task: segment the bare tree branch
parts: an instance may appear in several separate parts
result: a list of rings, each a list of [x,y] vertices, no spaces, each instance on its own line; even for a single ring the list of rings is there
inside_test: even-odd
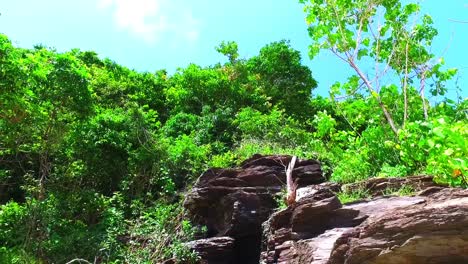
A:
[[[420,75],[420,89],[419,91],[422,102],[424,115],[425,120],[429,119],[428,118],[428,111],[427,106],[425,100],[425,90],[426,78],[426,74],[428,70],[428,67],[425,65],[424,64]]]
[[[390,113],[384,104],[377,92],[376,92],[367,78],[357,65],[352,61],[349,61],[350,65],[356,72],[362,80],[363,80],[372,96],[376,99],[380,107],[383,112],[386,119],[395,135],[399,134],[398,133],[398,130],[396,126]]]
[[[407,39],[406,43],[405,52],[405,71],[403,88],[404,102],[404,114],[402,127],[404,128],[407,120],[408,118],[408,98],[407,94],[408,74],[408,57],[409,43]]]
[[[297,184],[293,181],[292,174],[297,158],[297,156],[293,156],[290,162],[286,171],[287,191],[287,204],[290,205],[294,204],[296,200],[296,194]]]
[[[92,263],[84,259],[78,258],[76,258],[66,263],[67,264],[71,264],[77,262],[77,263],[81,263],[92,264]]]

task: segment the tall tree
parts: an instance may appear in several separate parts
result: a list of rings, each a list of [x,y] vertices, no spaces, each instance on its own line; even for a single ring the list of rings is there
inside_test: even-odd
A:
[[[399,129],[404,127],[409,115],[408,96],[408,89],[417,89],[423,102],[424,114],[427,119],[427,111],[426,92],[427,82],[431,79],[431,93],[435,95],[445,93],[444,82],[454,76],[457,70],[453,69],[442,71],[443,60],[436,60],[435,55],[430,52],[430,48],[437,31],[432,25],[434,20],[428,15],[420,15],[420,5],[412,3],[404,5],[398,0],[299,0],[305,5],[306,19],[313,42],[310,46],[309,54],[312,59],[322,50],[327,50],[334,54],[353,70],[355,75],[350,78],[348,84],[332,86],[331,93],[336,95],[342,88],[348,96],[357,93],[361,87],[365,87],[366,92],[374,98],[379,106],[392,131],[397,134]],[[382,99],[382,89],[397,79],[403,95],[404,112],[401,124],[396,124],[394,115]]]
[[[317,87],[317,82],[313,77],[309,68],[301,64],[301,57],[299,51],[292,49],[288,42],[284,41],[274,42],[262,48],[258,56],[251,58],[247,63],[249,70],[256,79],[258,88],[260,92],[266,95],[272,105],[277,105],[288,113],[298,117],[305,115],[312,95],[312,90]]]

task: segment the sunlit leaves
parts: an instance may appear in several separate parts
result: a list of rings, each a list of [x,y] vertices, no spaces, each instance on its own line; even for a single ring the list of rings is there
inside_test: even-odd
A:
[[[468,159],[467,161],[468,151],[468,131],[466,128],[466,122],[460,121],[454,122],[450,122],[448,117],[440,117],[426,122],[416,122],[408,124],[407,128],[401,132],[400,136],[401,142],[400,154],[403,161],[410,166],[415,167],[425,168],[425,172],[436,176],[436,181],[444,184],[448,184],[454,186],[468,186],[466,180]]]
[[[216,51],[228,57],[229,60],[231,64],[235,63],[239,56],[237,43],[232,41],[226,42],[223,41],[217,48],[216,46]]]
[[[286,40],[269,44],[261,49],[259,55],[252,58],[247,61],[247,67],[252,74],[258,74],[260,78],[255,84],[258,90],[258,96],[267,97],[269,102],[273,105],[277,105],[281,109],[285,110],[296,117],[304,117],[309,102],[311,97],[312,90],[317,87],[317,82],[312,76],[310,69],[303,65],[302,66],[300,53],[292,48]],[[312,46],[310,52],[314,52]]]
[[[329,137],[335,132],[336,122],[334,118],[329,115],[328,115],[326,111],[322,112],[319,112],[314,116],[313,123],[316,129],[315,136],[319,138],[324,138]]]

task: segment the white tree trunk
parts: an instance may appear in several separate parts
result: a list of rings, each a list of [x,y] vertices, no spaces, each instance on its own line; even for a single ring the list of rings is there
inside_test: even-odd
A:
[[[293,156],[290,162],[286,171],[287,195],[287,204],[290,205],[294,204],[296,199],[296,194],[297,184],[293,181],[292,174],[297,158],[297,156]]]

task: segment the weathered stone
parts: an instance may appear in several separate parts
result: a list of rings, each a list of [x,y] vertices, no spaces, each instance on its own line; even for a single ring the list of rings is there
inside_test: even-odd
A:
[[[254,155],[253,157],[247,160],[242,163],[242,170],[244,171],[239,178],[252,177],[256,178],[263,175],[262,181],[266,181],[267,184],[277,184],[284,185],[285,181],[286,181],[285,170],[292,157],[284,155],[268,156]],[[321,169],[320,162],[315,160],[299,159],[296,164],[292,175],[299,187],[306,186],[312,184],[316,184],[324,182],[324,180]],[[258,183],[258,179],[257,181],[250,180],[249,182]],[[251,173],[256,170],[258,173]],[[262,186],[266,186],[263,182]]]
[[[259,263],[260,247],[262,230],[261,226],[263,222],[267,220],[277,206],[276,196],[284,186],[286,179],[285,170],[292,156],[267,156],[255,155],[250,159],[244,162],[241,168],[219,169],[211,169],[202,174],[195,184],[193,188],[186,196],[184,206],[187,210],[188,215],[194,223],[208,228],[208,237],[227,236],[235,239],[234,251],[242,253],[244,257],[237,259],[238,263]],[[293,173],[293,180],[301,186],[313,183],[320,183],[324,181],[319,162],[314,160],[298,160]]]
[[[285,167],[291,158],[290,156],[261,156],[257,155],[243,163],[243,168],[225,169],[209,169],[199,178],[194,187],[186,196],[184,206],[188,211],[189,215],[200,225],[205,225],[217,235],[224,235],[231,230],[239,230],[240,226],[259,226],[268,218],[272,211],[276,207],[275,196],[283,187],[285,180]],[[299,160],[296,166],[297,174],[292,176],[296,179],[302,178],[315,178],[306,181],[323,182],[319,162],[311,160]]]
[[[366,221],[355,229],[353,233],[337,241],[329,263],[345,263],[349,264],[360,263],[378,264],[389,263],[401,264],[406,263],[468,263],[468,190],[454,189],[445,189],[426,197],[424,202],[400,206],[384,213],[371,214]]]
[[[307,197],[308,196],[314,196],[318,191],[322,190],[327,189],[335,193],[340,192],[341,190],[341,185],[337,183],[327,182],[323,182],[325,183],[316,184],[303,187],[299,187],[296,191],[296,201],[298,202]]]
[[[330,219],[334,210],[341,207],[341,203],[336,196],[334,196],[318,201],[307,203],[301,204],[295,207],[292,215],[291,222],[292,231],[299,233],[308,233],[309,237],[318,234],[323,233],[329,226]]]
[[[293,178],[299,185],[296,195],[296,202],[284,210],[275,212],[276,203],[275,196],[283,187],[285,180],[285,169],[290,160],[291,156],[264,156],[256,155],[243,163],[240,168],[207,170],[198,180],[194,187],[186,196],[184,205],[194,223],[207,226],[209,239],[198,240],[187,244],[198,253],[206,264],[242,263],[251,264],[263,263],[272,264],[342,264],[427,263],[431,264],[446,263],[468,263],[468,190],[450,189],[434,184],[430,176],[422,176],[402,178],[374,178],[360,183],[342,186],[331,183],[323,183],[319,162],[311,160],[299,160],[293,171]],[[334,193],[343,189],[349,191],[367,189],[373,198],[342,205]],[[383,196],[390,189],[395,190],[408,185],[415,191],[415,195],[407,197]]]
[[[186,243],[188,247],[196,252],[202,259],[203,263],[210,264],[235,264],[234,247],[234,239],[230,237],[214,237],[212,238],[204,239],[193,241]]]
[[[288,263],[347,264],[422,263],[468,263],[468,190],[430,187],[432,191],[420,192],[424,195],[409,197],[383,197],[342,206],[329,196],[328,191],[317,190],[301,199],[297,204],[275,214],[264,224],[266,241],[263,246],[263,263]]]
[[[265,253],[261,254],[268,257],[262,260],[266,263],[308,263],[296,261],[303,261],[314,254],[310,251],[306,257],[300,249],[306,247],[302,244],[297,244],[296,242],[315,237],[323,233],[335,224],[347,218],[353,219],[359,213],[350,214],[346,211],[336,211],[341,208],[341,204],[334,194],[328,188],[319,189],[312,195],[307,196],[285,210],[273,214],[270,218],[264,225],[266,241],[263,246]]]

